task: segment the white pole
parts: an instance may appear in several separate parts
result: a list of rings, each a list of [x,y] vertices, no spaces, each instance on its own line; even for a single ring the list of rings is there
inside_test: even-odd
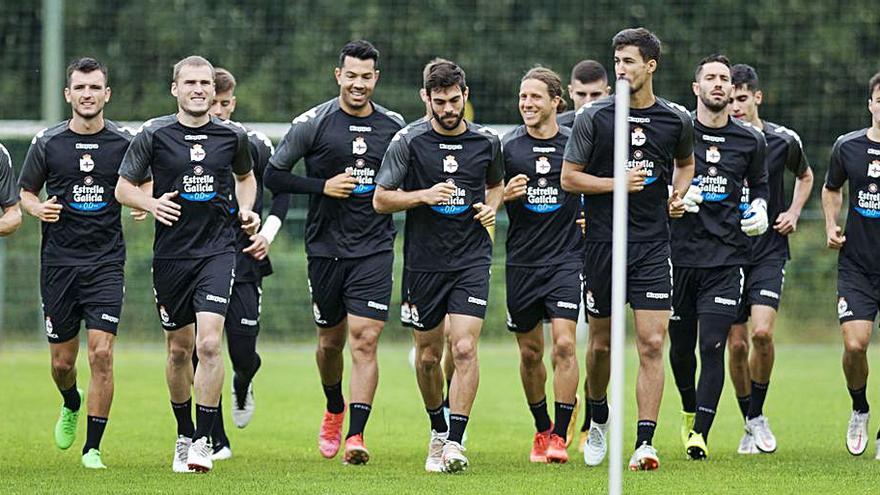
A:
[[[626,292],[627,238],[628,214],[628,191],[626,175],[626,164],[629,157],[630,137],[628,118],[629,114],[630,87],[627,80],[621,79],[616,81],[615,94],[614,162],[612,289],[611,324],[611,411],[609,473],[609,493],[615,495],[622,494],[623,454],[624,388],[626,315],[625,310]]]

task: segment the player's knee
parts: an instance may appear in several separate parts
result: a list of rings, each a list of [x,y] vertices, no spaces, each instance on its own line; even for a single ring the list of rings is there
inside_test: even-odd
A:
[[[753,343],[756,348],[761,347],[766,347],[772,344],[773,336],[772,328],[769,325],[763,324],[756,327],[753,332],[752,339]]]
[[[168,347],[168,358],[172,366],[177,367],[182,367],[188,365],[192,366],[192,351],[183,346],[173,345]]]
[[[319,336],[318,343],[318,352],[327,355],[338,354],[343,351],[345,343],[344,337],[340,338],[335,336],[325,335],[323,334]]]
[[[476,339],[468,336],[457,339],[452,345],[453,358],[456,363],[461,362],[466,362],[475,361],[477,353],[476,343]]]
[[[728,342],[728,349],[731,359],[735,360],[747,358],[749,350],[749,345],[748,340],[740,336],[731,336]]]
[[[662,333],[658,333],[639,338],[639,343],[638,347],[639,353],[641,359],[656,360],[662,359],[663,351],[664,338]]]
[[[845,336],[844,340],[844,344],[845,352],[849,354],[864,354],[867,352],[869,341],[866,339],[856,338],[849,336]]]
[[[591,339],[589,343],[589,352],[595,357],[606,357],[610,355],[610,342],[603,339]]]
[[[418,366],[424,371],[431,371],[440,365],[442,354],[442,350],[438,351],[438,349],[426,346],[419,349],[418,355]]]
[[[566,362],[575,359],[575,341],[573,337],[568,335],[564,335],[557,338],[554,343],[553,350],[553,356],[554,362]]]
[[[89,360],[92,371],[105,372],[112,367],[112,348],[108,344],[89,349]]]
[[[206,336],[199,339],[196,350],[200,362],[219,359],[221,354],[221,339],[219,335],[217,336]]]
[[[714,339],[707,339],[700,343],[700,351],[701,361],[704,365],[710,362],[722,362],[724,354],[724,344],[722,341]]]
[[[535,343],[520,343],[520,355],[521,363],[527,368],[533,368],[538,366],[541,364],[543,357],[543,348]]]
[[[54,373],[59,374],[65,374],[69,373],[74,370],[75,366],[75,359],[67,356],[59,356],[57,355],[52,357],[52,368]]]

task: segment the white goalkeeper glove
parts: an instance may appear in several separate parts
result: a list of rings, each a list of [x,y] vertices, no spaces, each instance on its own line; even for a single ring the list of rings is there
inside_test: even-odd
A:
[[[682,200],[685,206],[685,212],[690,213],[699,213],[699,204],[703,201],[702,192],[699,179],[693,179],[691,184]]]
[[[767,205],[765,200],[759,198],[752,201],[747,210],[745,211],[741,220],[741,230],[748,236],[753,237],[763,234],[768,229],[768,222]]]

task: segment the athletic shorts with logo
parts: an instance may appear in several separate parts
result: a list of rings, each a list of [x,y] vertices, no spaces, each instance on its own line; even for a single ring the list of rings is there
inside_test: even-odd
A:
[[[860,320],[873,322],[880,308],[880,273],[869,273],[858,269],[838,267],[837,293],[838,299],[837,306],[839,322],[841,323]]]
[[[406,328],[412,328],[411,313],[410,304],[407,298],[406,291],[406,282],[408,274],[408,270],[404,267],[402,271],[401,284],[401,297],[400,320],[402,326]]]
[[[743,266],[745,282],[736,322],[738,324],[746,323],[750,316],[751,305],[769,306],[778,311],[784,283],[784,273],[785,259],[762,261],[756,264]]]
[[[315,323],[320,327],[326,328],[338,325],[349,314],[383,322],[387,320],[392,288],[392,276],[393,252],[387,251],[364,257],[354,258],[329,258],[313,257],[308,260],[308,277]]]
[[[260,328],[259,324],[261,312],[261,282],[234,282],[226,315],[225,328],[228,333],[245,336],[257,336]]]
[[[454,272],[422,272],[412,271],[408,272],[406,283],[407,299],[410,303],[411,322],[415,329],[426,331],[437,327],[444,319],[447,314],[459,314],[485,319],[489,290],[490,266],[477,266]]]
[[[87,329],[94,329],[116,334],[123,304],[124,290],[124,267],[122,263],[77,266],[42,266],[40,273],[40,284],[46,336],[50,343],[60,343],[68,341],[77,336],[83,320]]]
[[[517,332],[529,332],[545,319],[561,318],[577,322],[581,297],[581,277],[582,267],[580,263],[564,264],[538,267],[506,266],[507,320],[508,331]]]
[[[171,331],[179,329],[196,321],[196,312],[208,312],[225,316],[228,309],[234,277],[235,253],[222,253],[210,257],[189,259],[153,259],[153,282],[157,308],[162,326],[166,330]]]
[[[672,305],[671,297],[672,291],[672,273],[669,242],[664,241],[653,242],[632,242],[627,245],[627,301],[633,310],[670,310]],[[583,272],[584,278],[584,301],[587,315],[599,318],[606,318],[611,316],[611,293],[612,243],[604,242],[591,242],[586,244]]]
[[[678,320],[683,319],[695,319],[704,314],[714,314],[736,318],[744,284],[744,277],[743,270],[738,266],[728,266],[710,268],[674,267],[673,273],[675,285],[673,296],[673,318]]]

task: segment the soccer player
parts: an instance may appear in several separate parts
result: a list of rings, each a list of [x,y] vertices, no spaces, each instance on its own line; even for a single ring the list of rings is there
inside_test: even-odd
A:
[[[503,160],[500,140],[495,132],[462,119],[468,90],[464,71],[451,61],[433,65],[425,82],[425,89],[431,103],[433,119],[405,129],[396,135],[383,158],[373,202],[377,212],[386,213],[407,210],[405,247],[408,276],[406,283],[417,350],[416,361],[417,379],[432,429],[425,469],[430,472],[460,472],[469,466],[462,442],[479,381],[477,342],[485,315],[489,288],[489,269],[492,259],[492,241],[489,229],[494,228],[496,211],[503,199]],[[448,425],[443,415],[442,401],[443,379],[440,367],[443,346],[445,319],[449,317],[448,333],[455,367],[449,393],[451,413]]]
[[[880,262],[876,255],[876,242],[880,235],[880,144],[880,72],[870,79],[868,87],[868,110],[871,115],[871,126],[842,135],[834,144],[822,196],[828,247],[840,251],[838,259],[837,308],[844,343],[843,368],[847,387],[852,400],[852,411],[846,438],[847,450],[853,455],[863,455],[869,441],[868,423],[870,414],[866,394],[868,371],[867,351],[880,301]],[[843,203],[842,187],[848,181],[848,202],[845,234],[837,222]],[[880,433],[877,434],[875,459],[880,460]]]
[[[670,325],[670,358],[676,385],[681,395],[683,410],[682,438],[690,459],[703,459],[708,456],[707,439],[716,411],[724,380],[724,353],[727,336],[736,316],[744,282],[742,266],[749,261],[751,244],[747,236],[763,235],[768,225],[766,200],[768,192],[764,137],[760,131],[729,116],[728,106],[733,90],[729,60],[722,55],[712,55],[702,60],[697,66],[693,91],[697,98],[694,126],[697,184],[686,195],[687,214],[672,222],[672,260],[675,289],[673,296],[673,314]],[[742,189],[746,180],[750,186],[751,202],[741,217],[740,204]],[[699,383],[695,388],[696,360],[694,349],[699,341],[701,367]]]
[[[2,208],[2,214],[0,214],[0,237],[8,236],[14,233],[21,225],[21,210],[19,206],[20,198],[14,174],[11,157],[7,149],[0,142],[0,208]]]
[[[645,28],[623,29],[612,39],[616,76],[630,81],[630,145],[627,177],[629,204],[627,299],[634,312],[637,348],[640,361],[636,389],[638,416],[636,447],[629,464],[630,469],[652,470],[659,468],[659,456],[652,444],[664,383],[662,351],[669,320],[672,288],[668,218],[684,215],[684,207],[679,191],[687,190],[693,175],[692,122],[684,108],[654,95],[653,76],[658,66],[661,50],[660,40]],[[585,194],[587,219],[584,270],[584,300],[590,326],[587,362],[591,424],[583,459],[588,466],[600,465],[606,454],[609,410],[606,395],[610,372],[610,345],[614,105],[613,98],[606,98],[581,107],[565,150],[561,184],[565,191]],[[668,185],[673,185],[675,192],[670,198]]]
[[[215,95],[214,83],[215,71],[210,62],[200,56],[190,56],[175,63],[170,93],[177,98],[178,113],[147,121],[133,140],[120,166],[116,197],[123,204],[150,212],[156,220],[152,270],[156,305],[165,334],[168,353],[166,377],[178,433],[172,465],[173,472],[208,471],[212,468],[212,447],[209,440],[217,414],[224,377],[221,340],[234,276],[235,257],[235,234],[229,226],[234,208],[243,229],[252,234],[259,226],[261,217],[251,209],[257,193],[247,134],[239,125],[213,117],[209,112]],[[155,180],[151,196],[137,187],[150,175]],[[191,390],[196,392],[196,425],[192,423]],[[192,355],[194,347],[198,355],[199,365],[193,374]]]
[[[556,73],[546,68],[536,67],[527,72],[520,82],[519,108],[524,124],[506,134],[503,140],[505,179],[504,199],[510,221],[506,247],[507,326],[516,336],[520,354],[520,375],[529,408],[533,416],[536,430],[529,458],[531,462],[565,463],[568,459],[566,444],[567,431],[575,409],[578,372],[575,341],[580,299],[583,241],[580,229],[575,223],[580,211],[580,196],[565,193],[560,186],[563,153],[571,131],[556,124],[557,113],[565,108],[561,80]],[[554,423],[548,415],[545,389],[547,373],[543,363],[544,345],[543,320],[551,320],[554,401]]]
[[[319,451],[325,458],[333,458],[340,448],[346,405],[342,393],[343,351],[347,338],[350,343],[353,367],[349,384],[350,418],[343,458],[345,464],[366,464],[370,456],[364,442],[364,433],[378,382],[377,344],[388,315],[392,285],[393,246],[395,231],[391,216],[378,213],[371,208],[376,176],[384,153],[395,133],[405,125],[401,116],[373,102],[372,95],[379,78],[378,62],[379,52],[366,40],[347,43],[340,52],[335,74],[340,95],[296,117],[271,160],[264,180],[272,192],[300,192],[294,180],[311,186],[305,240],[308,259],[308,279],[313,302],[314,320],[319,328],[316,358],[327,405],[319,432]],[[304,158],[307,178],[289,173],[300,158]]]
[[[763,132],[767,145],[765,158],[769,177],[768,218],[774,220],[773,228],[762,235],[752,238],[751,255],[744,266],[745,284],[736,323],[731,327],[728,344],[730,374],[742,415],[746,422],[745,431],[738,449],[741,454],[776,451],[776,440],[763,413],[763,406],[767,393],[774,359],[773,328],[783,287],[785,262],[789,257],[788,236],[795,231],[801,211],[809,197],[813,181],[813,174],[803,150],[799,136],[789,128],[761,119],[758,112],[763,96],[758,77],[753,67],[743,64],[732,66],[731,75],[734,91],[729,110],[732,116],[750,124]],[[784,180],[785,169],[794,174],[796,179],[790,205],[786,208]],[[750,203],[748,188],[744,187],[740,209],[744,211]],[[754,351],[749,355],[749,332],[746,324],[750,316],[753,324],[751,335]]]
[[[114,391],[113,370],[113,347],[123,303],[123,287],[125,251],[120,218],[121,206],[113,196],[118,178],[118,169],[131,139],[130,132],[104,117],[104,108],[111,95],[106,66],[93,58],[84,57],[73,60],[67,68],[67,79],[64,94],[72,109],[72,117],[38,133],[33,140],[23,165],[19,181],[23,208],[42,222],[41,267],[40,284],[46,331],[52,359],[52,375],[64,401],[55,430],[55,443],[61,449],[68,449],[75,440],[79,414],[84,396],[76,384],[80,324],[85,321],[91,375],[87,407],[87,437],[80,462],[87,468],[104,469],[99,445],[107,424]],[[48,200],[41,201],[38,195],[45,185]]]
[[[559,113],[557,117],[558,124],[569,128],[572,128],[575,118],[575,113],[585,104],[608,96],[611,92],[607,77],[607,71],[599,62],[592,60],[582,60],[572,68],[570,82],[568,86],[568,93],[573,103],[573,109],[566,112]]]
[[[233,225],[236,236],[236,270],[235,279],[226,317],[225,329],[229,354],[233,365],[232,410],[233,423],[240,428],[246,427],[251,420],[255,407],[252,379],[261,366],[261,360],[256,348],[261,308],[262,278],[272,274],[272,266],[267,256],[271,244],[278,232],[288,209],[290,194],[279,194],[274,197],[269,215],[258,234],[250,235]],[[271,142],[264,134],[254,131],[248,131],[249,148],[252,157],[257,188],[253,211],[261,215],[263,207],[263,175],[274,148]],[[215,69],[215,95],[211,111],[212,115],[222,120],[230,120],[237,103],[234,93],[236,85],[235,77],[227,70],[219,67]],[[224,427],[221,399],[211,436],[213,451],[212,460],[227,460],[232,454],[230,443]]]

